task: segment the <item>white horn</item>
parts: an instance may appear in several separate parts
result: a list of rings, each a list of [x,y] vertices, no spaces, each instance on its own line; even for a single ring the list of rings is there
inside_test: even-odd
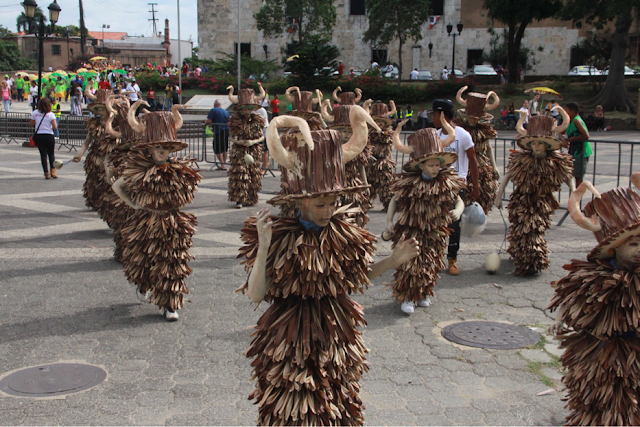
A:
[[[404,154],[411,154],[413,151],[413,147],[407,146],[403,144],[400,140],[400,133],[403,126],[409,121],[407,119],[399,122],[393,134],[393,138],[392,139],[394,148],[400,152]]]
[[[354,91],[357,95],[354,101],[356,103],[357,103],[361,100],[362,96],[362,92],[360,88],[356,88]]]
[[[373,102],[373,100],[371,99],[369,99],[365,101],[363,105],[363,109],[369,114],[370,114],[370,107]]]
[[[258,97],[258,101],[260,102],[264,100],[266,97],[266,92],[263,87],[261,83],[262,82],[259,82],[257,83],[260,91],[260,96]]]
[[[96,96],[91,93],[90,88],[91,87],[87,86],[84,92],[84,96],[89,99],[93,101],[94,101],[98,98]]]
[[[596,198],[600,198],[600,194],[589,181],[583,181],[570,196],[568,203],[568,207],[572,220],[579,226],[584,229],[594,232],[600,231],[602,227],[597,218],[588,218],[584,216],[580,208],[580,203],[587,188]]]
[[[312,99],[312,104],[321,104],[323,99],[323,95],[321,91],[318,89],[315,90],[316,95],[317,96]]]
[[[175,127],[176,131],[182,127],[183,123],[183,119],[179,111],[181,109],[186,107],[185,105],[177,104],[176,104],[171,107],[171,113],[174,119],[175,123]]]
[[[395,103],[392,99],[391,101],[390,99],[389,104],[391,108],[388,114],[389,119],[390,118],[392,118],[396,115],[396,111],[397,112]]]
[[[378,131],[382,131],[380,128],[371,117],[362,107],[355,105],[350,108],[349,115],[352,130],[352,134],[349,140],[341,146],[343,163],[345,164],[354,159],[363,151],[367,144],[368,136],[368,132],[367,123]]]
[[[288,100],[292,102],[294,100],[292,95],[291,94],[292,91],[297,90],[299,91],[299,89],[297,86],[294,86],[287,88],[285,92],[285,95]]]
[[[340,103],[340,99],[337,94],[338,91],[342,91],[341,87],[339,86],[335,88],[333,92],[333,98],[336,102]]]
[[[487,98],[489,101],[492,97],[494,101],[491,103],[486,105],[485,107],[485,111],[490,111],[495,109],[499,106],[500,100],[500,99],[497,94],[493,91],[489,91],[487,94]]]
[[[113,104],[115,101],[119,96],[120,95],[109,95],[105,103],[105,106],[107,110],[110,114],[115,112],[113,109]]]
[[[555,110],[557,109],[560,113],[562,117],[563,121],[561,125],[557,125],[552,128],[552,132],[557,133],[555,134],[560,134],[564,132],[570,124],[571,120],[568,114],[561,106],[554,106],[551,111]]]
[[[446,131],[447,135],[446,139],[442,141],[442,146],[445,148],[449,146],[455,139],[455,128],[450,125],[446,119],[442,120],[441,119],[442,128]]]
[[[321,115],[322,117],[325,121],[330,123],[334,121],[334,116],[329,113],[328,114],[327,107],[331,108],[331,101],[330,99],[326,99],[322,102],[321,107]]]
[[[105,131],[110,135],[115,138],[121,138],[122,136],[121,132],[117,131],[114,130],[112,126],[113,121],[115,117],[116,113],[112,111],[109,115],[109,116],[105,125]]]
[[[140,105],[144,105],[150,107],[146,101],[142,100],[138,100],[131,106],[128,112],[127,117],[128,122],[131,127],[135,132],[142,133],[146,132],[146,123],[140,122],[136,119],[135,114]]]
[[[464,107],[468,106],[467,105],[467,101],[462,98],[462,94],[468,89],[468,86],[462,86],[458,91],[456,95],[456,99],[458,103]]]
[[[238,97],[234,95],[233,96],[234,87],[231,85],[230,85],[225,89],[229,90],[228,98],[233,104],[237,104],[238,102]]]
[[[278,127],[298,127],[303,137],[304,142],[313,150],[314,145],[309,126],[305,120],[299,117],[291,116],[276,116],[270,123],[267,129],[266,140],[270,155],[282,166],[290,170],[299,170],[300,165],[296,156],[291,154],[288,150],[283,147],[278,131]]]
[[[524,121],[527,116],[525,112],[518,110],[519,116],[518,122],[516,124],[516,129],[519,135],[519,136],[523,137],[527,135],[527,131],[525,130],[523,125]]]

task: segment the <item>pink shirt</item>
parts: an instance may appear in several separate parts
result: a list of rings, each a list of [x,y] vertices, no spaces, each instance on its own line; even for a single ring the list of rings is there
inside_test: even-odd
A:
[[[11,95],[9,87],[4,88],[3,86],[2,91],[2,99],[5,100],[9,100],[11,99]]]

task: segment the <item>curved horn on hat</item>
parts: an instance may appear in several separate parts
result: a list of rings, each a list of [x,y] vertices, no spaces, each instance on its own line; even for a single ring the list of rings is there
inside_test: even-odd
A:
[[[229,90],[228,98],[233,104],[237,104],[238,102],[238,97],[234,95],[233,96],[234,87],[231,85],[230,85],[225,89]]]
[[[258,102],[260,102],[266,98],[266,93],[263,87],[262,86],[261,82],[258,82],[257,84],[259,88],[260,92],[260,96],[258,98]]]
[[[354,101],[356,103],[360,101],[362,97],[362,92],[360,88],[356,88],[354,91],[356,94],[357,95]]]
[[[171,113],[174,119],[175,123],[175,127],[176,131],[182,127],[183,123],[183,119],[179,111],[181,109],[187,107],[184,105],[180,104],[176,104],[171,107]]]
[[[338,91],[342,91],[341,87],[339,86],[335,88],[332,95],[334,100],[339,103],[341,101],[337,94]]]
[[[631,175],[630,180],[633,186],[637,188],[636,189],[640,190],[640,172],[636,172]]]
[[[391,118],[395,116],[397,110],[396,109],[395,101],[391,100],[389,102],[390,108],[391,106],[389,113],[388,112],[388,117],[392,117]]]
[[[115,112],[113,109],[113,104],[115,101],[119,96],[120,95],[109,95],[105,103],[105,106],[107,110],[110,114]]]
[[[522,137],[527,135],[527,131],[525,130],[523,125],[524,123],[525,118],[527,117],[526,114],[522,114],[525,112],[518,110],[519,116],[518,122],[516,124],[516,129],[519,135]]]
[[[363,109],[369,114],[370,114],[370,107],[373,102],[373,100],[371,99],[369,99],[365,101],[363,105]]]
[[[382,131],[379,127],[367,112],[361,107],[356,105],[352,107],[349,112],[349,116],[352,130],[352,134],[348,141],[341,146],[343,163],[345,164],[358,156],[366,147],[368,138],[368,132],[367,123],[378,131]]]
[[[143,100],[138,100],[131,106],[127,114],[127,119],[129,124],[134,131],[140,133],[144,133],[146,130],[146,123],[140,122],[136,119],[135,114],[140,105],[144,105],[150,107],[148,103]]]
[[[297,86],[294,86],[287,88],[285,92],[285,95],[288,100],[292,102],[294,99],[292,95],[291,94],[292,91],[298,91],[298,97],[300,98],[299,92],[299,88]]]
[[[312,104],[319,104],[321,103],[323,99],[323,95],[321,91],[318,89],[316,89],[315,92],[316,93],[316,97],[313,97],[312,100]]]
[[[313,150],[314,145],[309,126],[306,120],[299,117],[291,116],[278,116],[273,118],[268,127],[266,136],[267,146],[271,155],[279,164],[288,169],[296,171],[300,166],[296,156],[291,154],[288,150],[283,147],[278,131],[278,127],[298,127],[303,137],[304,142]]]
[[[323,119],[327,122],[333,122],[334,120],[334,116],[327,111],[327,107],[331,108],[331,101],[330,99],[326,99],[322,102],[321,107],[321,115]]]
[[[112,111],[110,113],[105,125],[105,131],[110,135],[116,138],[121,138],[122,134],[118,131],[115,131],[112,126],[113,121],[115,117],[116,113]]]
[[[399,136],[403,126],[407,123],[409,119],[406,119],[400,122],[399,122],[393,134],[392,140],[394,148],[400,152],[404,154],[410,154],[414,151],[413,147],[402,144]]]
[[[98,98],[96,96],[91,93],[89,86],[87,86],[84,92],[84,96],[89,99],[93,101],[94,101]]]
[[[446,140],[441,141],[443,147],[447,147],[453,143],[455,139],[456,135],[455,134],[455,128],[450,125],[447,120],[441,120],[442,127],[445,132],[446,130],[447,136]]]
[[[571,120],[567,112],[560,106],[556,106],[551,109],[551,111],[552,111],[556,109],[560,112],[563,121],[561,125],[557,125],[552,128],[552,132],[559,134],[563,133],[567,128],[571,122]]]
[[[467,105],[467,101],[462,98],[462,94],[468,89],[468,86],[462,86],[458,91],[456,95],[456,99],[458,103],[464,107],[468,106]]]
[[[595,198],[600,198],[600,194],[589,181],[583,181],[570,196],[568,203],[568,207],[572,220],[579,226],[584,229],[594,232],[600,231],[602,227],[597,218],[591,218],[585,217],[580,208],[580,203],[587,189],[594,194]]]
[[[485,107],[485,111],[490,111],[495,109],[499,106],[500,100],[500,99],[497,94],[493,91],[489,91],[487,94],[487,99],[491,99],[492,98],[494,99],[493,103],[487,104]]]

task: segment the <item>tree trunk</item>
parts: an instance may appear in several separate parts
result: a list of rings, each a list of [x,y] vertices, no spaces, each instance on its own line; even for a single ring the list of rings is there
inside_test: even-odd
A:
[[[399,60],[398,67],[399,73],[398,78],[397,85],[401,87],[402,73],[402,68],[403,70],[402,61],[402,50],[403,42],[401,37],[399,37],[399,54],[398,52],[399,57],[398,62]]]
[[[517,31],[515,24],[509,25],[508,42],[508,53],[509,83],[518,83],[520,79],[518,59],[522,40],[527,23],[521,22],[517,28]]]
[[[632,13],[622,14],[617,18],[613,42],[609,71],[605,84],[597,95],[585,104],[591,106],[601,105],[605,111],[615,111],[628,112],[634,114],[638,112],[635,104],[629,95],[624,84],[624,73],[625,59],[627,51],[629,30],[632,22]]]

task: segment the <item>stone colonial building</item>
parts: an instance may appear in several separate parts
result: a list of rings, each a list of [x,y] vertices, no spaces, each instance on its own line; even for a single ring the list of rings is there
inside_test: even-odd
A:
[[[483,14],[481,0],[432,0],[433,15],[422,31],[423,39],[416,43],[409,42],[403,48],[403,78],[407,78],[413,68],[430,70],[437,77],[445,65],[451,69],[453,52],[453,37],[447,34],[446,27],[450,22],[457,35],[456,24],[461,22],[464,26],[461,34],[455,40],[455,67],[467,72],[469,68],[480,61],[483,54],[488,52],[492,37],[488,30],[494,26]],[[260,0],[198,0],[198,21],[199,53],[202,58],[216,58],[217,52],[234,53],[239,35],[241,52],[262,59],[280,58],[286,53],[287,45],[293,41],[294,35],[286,33],[279,37],[267,38],[257,29],[254,15],[264,3]],[[583,59],[572,55],[572,47],[585,37],[589,37],[591,30],[585,26],[581,29],[574,28],[571,22],[548,19],[540,22],[534,22],[527,28],[522,45],[534,52],[534,65],[528,73],[536,75],[564,75],[575,65],[582,63]],[[398,43],[392,43],[384,49],[374,50],[371,45],[362,41],[362,36],[368,25],[364,7],[364,0],[334,0],[337,11],[337,21],[333,31],[332,42],[339,47],[345,69],[367,69],[374,58],[381,64],[398,61]],[[630,55],[632,60],[638,61],[638,25],[636,21],[632,27]],[[238,8],[240,13],[240,34],[238,34]],[[498,32],[502,31],[502,26],[493,28]]]

